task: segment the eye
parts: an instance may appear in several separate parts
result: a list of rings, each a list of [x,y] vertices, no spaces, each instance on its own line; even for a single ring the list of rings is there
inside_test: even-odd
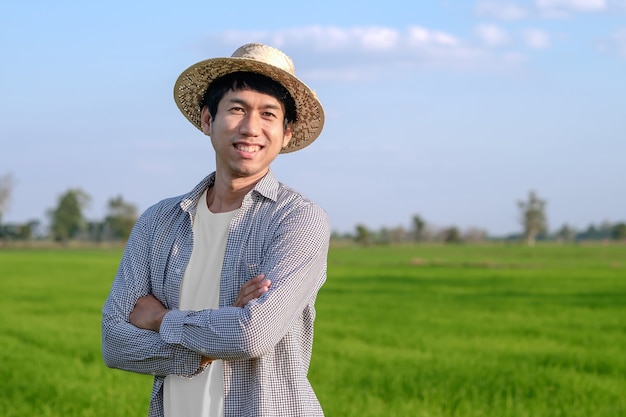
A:
[[[276,119],[277,117],[277,116],[274,112],[270,111],[265,111],[262,113],[263,117],[272,119]]]

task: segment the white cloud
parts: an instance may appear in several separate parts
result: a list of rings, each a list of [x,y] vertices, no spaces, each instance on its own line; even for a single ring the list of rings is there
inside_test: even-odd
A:
[[[528,11],[524,8],[515,3],[498,0],[484,0],[478,2],[476,6],[475,11],[478,16],[492,18],[500,20],[518,20],[526,18],[528,15]]]
[[[219,39],[215,41],[237,45],[256,39],[276,47],[284,49],[292,45],[306,44],[318,51],[325,51],[344,50],[350,48],[355,48],[367,50],[384,50],[396,48],[401,34],[396,29],[377,26],[367,27],[341,28],[329,26],[310,26],[306,27],[281,30],[272,32],[268,31],[253,32],[237,31],[230,31],[216,35]]]
[[[396,30],[387,28],[377,27],[372,28],[358,29],[355,30],[357,37],[361,39],[362,44],[365,49],[384,50],[395,48],[399,40],[400,35]]]
[[[217,33],[211,36],[211,43],[215,45],[224,44],[233,50],[251,39],[281,48],[295,59],[297,73],[305,79],[330,79],[347,81],[369,79],[387,75],[391,72],[398,74],[433,69],[455,72],[476,71],[498,71],[520,66],[524,59],[511,59],[510,50],[504,55],[491,47],[508,43],[510,37],[506,31],[494,25],[485,25],[476,29],[481,42],[477,43],[462,39],[448,32],[417,26],[412,26],[403,30],[389,27],[376,26],[343,28],[319,26],[311,26],[268,32],[237,32]]]
[[[570,16],[574,14],[583,14],[609,12],[626,12],[626,0],[533,0],[531,5],[526,6],[520,5],[519,2],[504,0],[480,0],[476,3],[475,12],[479,17],[510,21],[536,17],[551,18],[561,18]]]
[[[549,17],[560,17],[569,15],[571,13],[589,13],[602,12],[607,10],[608,4],[606,0],[535,0],[535,5],[542,16]]]
[[[418,46],[441,47],[455,47],[460,46],[460,41],[455,37],[446,33],[438,31],[431,31],[419,26],[414,26],[409,28],[408,35],[410,45]]]
[[[482,24],[475,27],[475,32],[479,39],[484,43],[489,46],[497,47],[509,44],[510,40],[510,36],[508,32],[504,29],[496,25],[492,24]]]
[[[523,31],[522,35],[525,43],[529,48],[538,49],[543,49],[549,47],[551,42],[550,35],[546,32],[542,30],[538,29],[531,28]]]

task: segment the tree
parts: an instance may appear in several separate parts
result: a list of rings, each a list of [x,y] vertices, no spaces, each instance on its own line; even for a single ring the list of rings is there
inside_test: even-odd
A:
[[[472,227],[465,231],[461,239],[469,242],[473,242],[475,243],[484,241],[487,237],[487,231],[478,228]]]
[[[393,228],[382,227],[379,232],[371,236],[371,232],[368,239],[370,242],[373,241],[378,244],[396,244],[406,242],[408,234],[404,227],[398,226]]]
[[[85,221],[83,214],[83,210],[90,201],[90,196],[80,189],[70,189],[64,194],[60,196],[57,208],[49,211],[51,219],[51,230],[52,236],[55,241],[66,242],[75,237],[80,230],[84,227]]]
[[[370,232],[366,226],[362,224],[358,224],[356,227],[356,234],[355,239],[356,243],[360,244],[361,245],[367,245],[369,244],[371,239],[370,234]]]
[[[563,224],[563,226],[556,232],[555,236],[558,240],[563,241],[571,241],[575,239],[576,235],[576,231],[567,224]]]
[[[2,224],[3,215],[7,209],[9,204],[11,195],[14,187],[14,180],[12,174],[6,174],[0,178],[0,224]]]
[[[613,239],[618,240],[626,240],[626,223],[621,222],[613,226],[612,231],[612,235]]]
[[[524,229],[524,236],[528,245],[533,247],[537,234],[547,231],[547,220],[545,212],[546,202],[545,200],[540,199],[534,191],[529,191],[528,201],[518,201],[518,205],[520,212],[521,222]]]
[[[136,206],[124,201],[121,195],[109,200],[108,203],[107,215],[105,219],[105,224],[108,231],[114,239],[118,239],[127,240],[137,219],[137,215],[138,211]]]
[[[417,242],[424,240],[424,231],[426,224],[424,220],[418,215],[414,215],[412,219],[413,225],[414,240]]]
[[[461,235],[459,230],[456,226],[452,226],[448,228],[447,228],[442,231],[442,236],[445,243],[461,243],[462,239],[461,240]]]

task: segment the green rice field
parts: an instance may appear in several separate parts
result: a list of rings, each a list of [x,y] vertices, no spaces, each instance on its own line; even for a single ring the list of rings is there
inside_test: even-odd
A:
[[[318,296],[314,353],[309,376],[327,416],[493,417],[626,416],[626,245],[539,245],[532,248],[521,245],[494,244],[490,245],[425,245],[393,247],[332,247],[329,257],[328,280]],[[0,249],[0,417],[49,416],[146,416],[152,378],[110,369],[103,364],[100,352],[100,311],[121,257],[121,249]]]

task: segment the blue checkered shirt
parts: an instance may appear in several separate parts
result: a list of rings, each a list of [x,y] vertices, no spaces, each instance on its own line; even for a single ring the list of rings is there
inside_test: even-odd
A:
[[[103,358],[109,367],[155,376],[148,416],[163,416],[163,382],[166,375],[192,376],[202,370],[199,365],[202,355],[224,360],[224,417],[261,416],[322,416],[323,412],[307,377],[312,350],[315,313],[314,304],[319,289],[325,281],[330,228],[327,214],[318,206],[298,193],[278,182],[270,171],[246,196],[230,224],[220,283],[220,308],[197,311],[178,310],[180,283],[191,255],[193,243],[192,222],[201,193],[214,184],[215,174],[208,176],[188,194],[164,200],[151,207],[140,216],[129,239],[109,295],[103,307],[102,334]],[[151,293],[170,310],[164,317],[159,332],[141,329],[129,324],[129,316],[138,298]],[[241,286],[253,276],[262,272],[272,281],[269,291],[243,308],[232,307]]]

